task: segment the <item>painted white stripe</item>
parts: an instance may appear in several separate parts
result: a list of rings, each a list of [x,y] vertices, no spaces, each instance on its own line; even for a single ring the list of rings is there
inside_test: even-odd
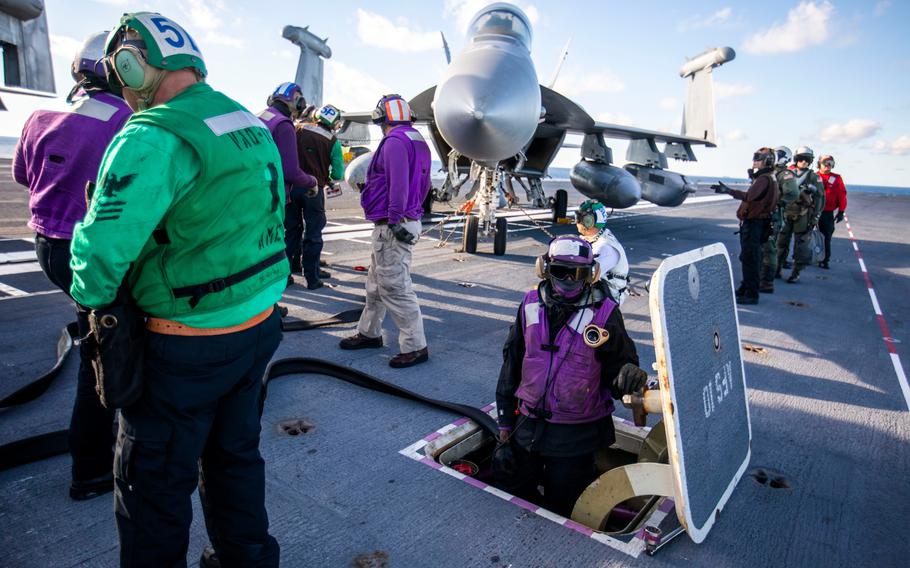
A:
[[[542,507],[535,511],[538,515],[554,522],[561,525],[565,524],[567,519]]]
[[[346,238],[342,240],[348,240],[346,241],[362,244],[369,245],[373,244],[369,241],[360,240],[356,239]]]
[[[0,276],[33,272],[40,272],[41,270],[40,265],[36,262],[32,262],[30,263],[17,263],[0,265]]]
[[[856,242],[852,242],[852,247],[853,245],[854,250],[858,252],[859,250],[858,246]]]
[[[24,291],[9,285],[0,282],[0,292],[7,294],[11,296],[19,297],[27,295],[28,293]]]
[[[500,498],[509,502],[513,496],[497,488],[490,485],[487,485],[483,490]]]
[[[49,290],[31,293],[27,293],[21,296],[12,296],[0,297],[0,301],[11,300],[23,299],[38,296],[62,293],[62,291],[58,289],[52,289],[54,290]]]
[[[906,404],[910,409],[910,384],[908,384],[908,380],[903,368],[899,355],[895,353],[890,353],[891,359],[901,387]]]
[[[874,290],[873,288],[868,288],[868,290],[873,306],[876,315],[883,315]]]
[[[247,111],[243,110],[239,110],[233,112],[209,118],[204,120],[206,124],[217,136],[251,127],[268,129],[265,125],[259,118]]]
[[[861,268],[862,272],[866,273],[868,272],[864,262],[862,258],[858,258],[858,261]]]
[[[30,261],[36,261],[37,257],[34,250],[29,250],[25,251],[21,251],[6,253],[0,253],[0,264],[16,263]]]
[[[426,441],[421,439],[403,449],[398,452],[409,457],[418,456],[414,459],[420,459],[420,455],[417,451],[421,449],[426,446]]]

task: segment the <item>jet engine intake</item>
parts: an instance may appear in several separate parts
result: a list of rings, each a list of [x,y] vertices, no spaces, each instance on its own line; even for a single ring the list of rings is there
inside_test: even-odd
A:
[[[643,191],[637,180],[627,171],[618,167],[586,160],[582,160],[570,171],[570,181],[577,190],[588,198],[595,199],[611,208],[627,208],[636,204],[641,197]]]
[[[688,182],[683,174],[657,168],[644,166],[636,164],[626,164],[623,168],[637,180],[641,188],[641,197],[650,202],[659,206],[672,207],[680,205],[690,193],[694,193],[696,189],[695,185]]]

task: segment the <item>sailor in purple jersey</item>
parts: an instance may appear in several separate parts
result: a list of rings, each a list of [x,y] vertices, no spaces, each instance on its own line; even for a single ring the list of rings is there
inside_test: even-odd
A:
[[[84,218],[87,208],[86,186],[89,182],[94,183],[107,146],[132,113],[125,101],[111,93],[101,63],[107,31],[90,35],[76,56],[71,71],[76,83],[66,100],[73,106],[65,112],[38,110],[28,118],[16,147],[13,162],[13,174],[16,181],[29,188],[31,217],[28,225],[36,231],[35,243],[39,264],[48,278],[69,296],[72,277],[70,266],[70,243],[75,225]],[[112,471],[114,434],[112,429],[114,414],[102,406],[95,390],[95,379],[89,356],[81,351],[77,389],[69,432],[69,445],[73,461],[70,495],[74,500],[85,500],[113,489]],[[86,336],[89,330],[87,312],[77,307],[77,319],[80,336]],[[73,97],[81,93],[85,96],[73,103]]]
[[[596,476],[594,456],[597,449],[609,447],[615,440],[612,418],[613,399],[641,390],[648,376],[637,366],[639,361],[634,343],[628,335],[618,305],[611,299],[603,281],[590,243],[578,236],[560,236],[551,241],[547,253],[538,260],[538,274],[542,280],[537,287],[526,294],[504,347],[504,357],[496,392],[501,444],[494,455],[494,469],[499,485],[521,498],[538,503],[563,516],[570,517],[576,500]],[[584,331],[590,326],[597,326],[599,343],[586,341]],[[539,495],[538,486],[544,486],[544,496]]]
[[[293,121],[299,118],[307,104],[299,85],[287,82],[278,86],[268,99],[268,108],[259,113],[259,117],[267,126],[279,151],[285,183],[285,243],[292,274],[301,272],[301,237],[303,230],[300,203],[308,191],[317,189],[317,179],[301,169],[298,154],[296,131]],[[293,276],[289,276],[288,281],[289,285],[294,283]]]
[[[373,113],[373,123],[381,124],[385,135],[374,154],[366,176],[365,186],[361,193],[361,203],[366,219],[373,222],[371,263],[366,284],[366,304],[358,324],[357,334],[339,342],[342,349],[377,348],[382,346],[381,327],[387,311],[399,329],[400,353],[390,359],[389,365],[395,368],[409,367],[429,360],[420,307],[412,287],[410,272],[412,249],[421,232],[422,204],[430,188],[431,155],[428,145],[419,132],[411,126],[413,119],[408,103],[398,95],[387,95],[381,99]]]

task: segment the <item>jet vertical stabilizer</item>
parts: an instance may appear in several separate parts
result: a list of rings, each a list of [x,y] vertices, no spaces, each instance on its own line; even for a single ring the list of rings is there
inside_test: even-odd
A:
[[[326,42],[328,38],[322,39],[308,30],[308,26],[302,28],[288,25],[282,29],[282,36],[289,41],[299,47],[301,51],[295,78],[295,82],[300,85],[307,103],[318,107],[322,105],[323,87],[323,73],[324,59],[331,58],[332,53]]]
[[[735,58],[735,52],[730,46],[710,49],[687,61],[680,69],[680,76],[689,79],[688,86],[687,99],[684,109],[681,132],[684,136],[702,139],[714,143],[716,139],[714,98],[712,73],[713,69]]]

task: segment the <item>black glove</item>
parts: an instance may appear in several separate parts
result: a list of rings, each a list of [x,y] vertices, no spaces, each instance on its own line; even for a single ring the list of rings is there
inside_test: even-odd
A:
[[[844,211],[839,211],[837,215],[835,217],[835,222],[838,223],[844,220],[844,215],[845,215]]]
[[[495,477],[498,481],[507,483],[513,480],[517,472],[517,466],[512,447],[510,443],[499,443],[494,450],[492,458],[492,467]]]
[[[732,190],[728,186],[721,181],[717,183],[710,186],[716,193],[723,194],[727,194]]]
[[[626,363],[620,370],[613,382],[613,389],[615,393],[620,395],[631,394],[642,391],[647,382],[648,376],[646,372],[637,366],[631,363]]]
[[[401,225],[397,224],[390,224],[389,226],[396,239],[407,244],[414,245],[418,240],[418,236],[411,233]]]

